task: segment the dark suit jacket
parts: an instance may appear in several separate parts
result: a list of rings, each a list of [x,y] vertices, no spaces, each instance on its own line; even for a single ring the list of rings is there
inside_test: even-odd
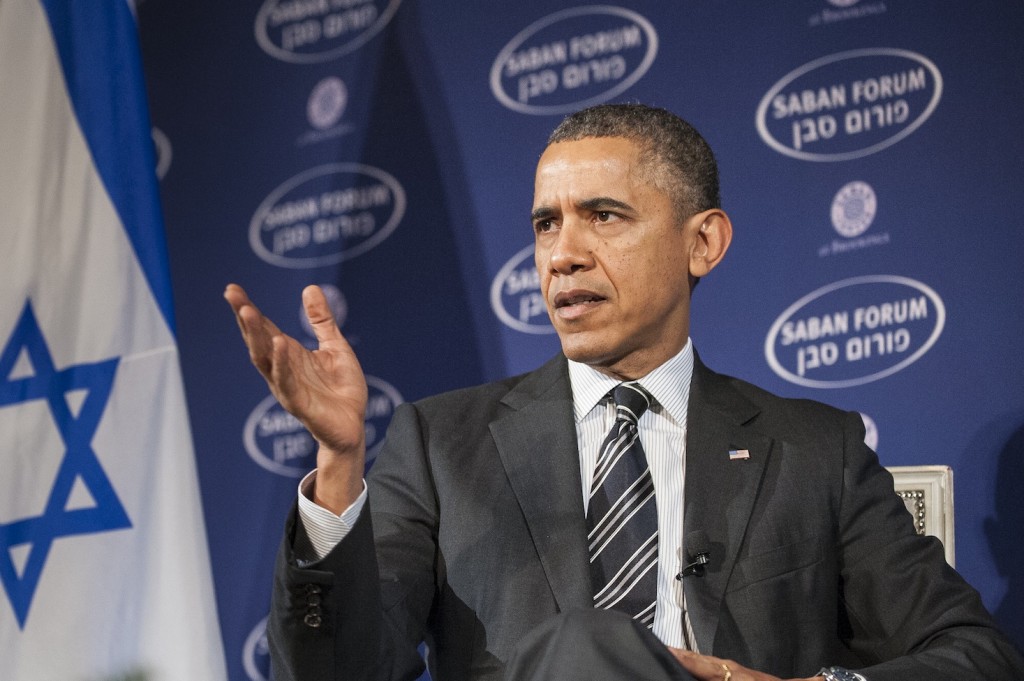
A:
[[[435,681],[500,679],[504,663],[525,633],[557,612],[593,607],[571,393],[565,358],[559,357],[523,376],[437,396],[396,410],[384,448],[369,477],[369,503],[350,535],[322,560],[300,567],[307,540],[293,513],[278,559],[269,634],[276,680],[416,679],[423,667],[416,645],[426,639]],[[1012,646],[995,630],[975,591],[947,566],[937,540],[918,537],[888,474],[863,442],[862,419],[812,401],[781,399],[742,381],[715,374],[696,361],[689,405],[685,490],[685,532],[704,530],[711,543],[711,561],[704,575],[685,579],[686,596],[700,650],[784,677],[809,676],[828,663],[863,669],[869,681],[925,679],[1024,679],[1024,664]],[[749,460],[729,460],[729,449],[749,449]]]

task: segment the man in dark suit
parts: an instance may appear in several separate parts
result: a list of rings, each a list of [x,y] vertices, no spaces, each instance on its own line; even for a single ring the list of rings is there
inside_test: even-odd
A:
[[[269,635],[276,679],[414,679],[423,668],[417,645],[426,640],[436,681],[503,678],[765,680],[820,675],[828,679],[1012,679],[1024,676],[1024,662],[993,626],[976,593],[946,564],[937,541],[917,537],[886,472],[864,443],[860,417],[808,401],[785,400],[703,366],[690,341],[689,306],[693,288],[724,256],[732,237],[731,222],[719,206],[717,167],[704,139],[672,113],[639,105],[604,105],[573,114],[555,130],[538,165],[532,215],[541,288],[564,353],[530,374],[434,397],[396,410],[385,446],[363,488],[365,380],[316,286],[303,291],[304,306],[321,345],[312,353],[280,332],[234,284],[226,291],[253,360],[284,407],[300,418],[320,444],[316,471],[305,479],[279,554]],[[651,606],[625,616],[602,612],[602,561],[594,541],[606,451],[611,451],[609,427],[631,433],[617,456],[637,456],[657,504],[650,507],[655,559],[637,568],[636,588]],[[626,382],[645,399],[625,427],[617,385]]]

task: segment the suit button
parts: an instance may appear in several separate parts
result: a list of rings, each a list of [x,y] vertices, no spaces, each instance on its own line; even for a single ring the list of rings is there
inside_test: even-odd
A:
[[[307,607],[303,620],[305,625],[311,628],[318,628],[322,626],[323,620],[321,607],[323,590],[321,586],[317,584],[310,583],[303,586],[303,590]]]

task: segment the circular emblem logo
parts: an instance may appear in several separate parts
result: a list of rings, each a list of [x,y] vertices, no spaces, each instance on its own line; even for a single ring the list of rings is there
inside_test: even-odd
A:
[[[856,237],[865,232],[870,226],[875,216],[877,209],[877,201],[875,193],[869,184],[859,181],[855,181],[844,185],[834,197],[831,208],[831,220],[836,231],[841,235],[848,238]]]
[[[255,36],[258,44],[269,55],[285,62],[307,64],[327,61],[349,53],[361,47],[384,28],[392,18],[397,10],[401,0],[266,0],[257,14],[255,21]]]
[[[347,301],[340,289],[336,286],[332,284],[320,284],[320,287],[324,294],[337,326],[341,329],[346,319],[348,310]],[[304,307],[300,304],[299,311],[299,317],[300,323],[304,331],[312,338],[316,338],[316,334],[308,320]]]
[[[906,277],[891,275],[870,275],[847,279],[830,284],[806,295],[787,308],[773,324],[766,337],[765,354],[768,363],[777,375],[795,384],[815,388],[843,388],[861,385],[887,377],[906,368],[922,357],[938,340],[945,323],[945,306],[937,293],[925,284]]]
[[[266,633],[267,617],[264,617],[254,628],[247,637],[243,646],[242,657],[243,667],[247,676],[250,681],[269,681],[270,673],[269,647]]]
[[[506,325],[518,331],[534,334],[549,334],[555,332],[548,315],[547,307],[540,289],[539,276],[534,263],[534,246],[530,245],[517,252],[501,269],[492,282],[490,294],[492,308],[497,317]]]
[[[542,115],[565,113],[610,100],[637,82],[651,66],[657,54],[658,38],[653,25],[645,18],[632,10],[611,6],[586,6],[555,12],[531,24],[514,37],[498,54],[490,72],[491,90],[498,101],[508,108],[519,113]]]
[[[406,199],[404,189],[394,177],[381,169],[361,164],[339,163],[320,166],[296,175],[271,192],[257,209],[250,223],[249,236],[251,246],[256,255],[270,264],[288,268],[307,268],[337,264],[367,252],[381,243],[396,229],[404,214]]]
[[[757,129],[763,141],[778,152],[797,159],[812,161],[844,161],[874,154],[906,138],[927,121],[939,103],[943,87],[941,74],[934,63],[922,55],[906,50],[890,48],[868,48],[838,53],[814,60],[788,73],[767,92],[759,103],[756,114]]]
[[[246,451],[256,464],[270,472],[287,477],[300,478],[316,467],[316,442],[299,420],[282,408],[272,394],[268,395],[252,412],[244,425],[243,440]],[[367,467],[372,463],[383,443],[386,430],[395,408],[404,401],[398,391],[386,381],[367,374],[368,400],[365,418]]]
[[[314,88],[307,103],[307,115],[310,125],[319,130],[325,130],[337,124],[344,112],[348,97],[347,90],[343,81],[336,77],[329,77],[320,81]]]

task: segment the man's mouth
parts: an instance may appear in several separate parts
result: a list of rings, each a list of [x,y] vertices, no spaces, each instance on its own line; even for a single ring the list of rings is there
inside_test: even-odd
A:
[[[574,316],[583,313],[594,306],[606,300],[606,298],[592,291],[577,289],[567,290],[556,294],[553,301],[555,310],[559,313],[559,316],[568,317]]]

